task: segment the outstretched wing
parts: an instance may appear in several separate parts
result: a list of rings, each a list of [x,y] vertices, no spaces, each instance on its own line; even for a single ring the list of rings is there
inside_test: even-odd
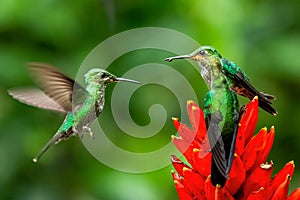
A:
[[[58,104],[43,92],[41,90],[37,89],[26,88],[22,88],[20,89],[12,89],[8,90],[8,93],[14,98],[18,100],[23,103],[34,106],[39,108],[51,110],[59,112],[65,113],[66,111],[63,107]]]
[[[42,63],[29,63],[29,68],[37,82],[41,88],[45,93],[65,110],[71,112],[72,110],[72,99],[75,98],[76,93],[76,98],[80,98],[87,93],[83,87],[82,87],[72,79],[65,75],[59,71],[54,67],[48,64]]]
[[[258,96],[259,102],[259,106],[266,111],[273,115],[277,115],[277,111],[272,107],[272,102],[275,98],[274,96],[267,94],[265,94],[257,90],[250,84],[250,80],[249,79],[243,71],[235,64],[225,59],[221,60],[224,73],[231,79],[232,84],[231,88],[237,92],[238,94],[246,97],[250,99],[252,99],[256,96]]]

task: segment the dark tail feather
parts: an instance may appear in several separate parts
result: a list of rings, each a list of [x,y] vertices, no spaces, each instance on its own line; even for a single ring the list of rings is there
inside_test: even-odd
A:
[[[47,143],[41,150],[36,157],[33,158],[33,162],[38,162],[38,161],[41,157],[50,147],[54,145],[60,140],[61,136],[64,133],[62,132],[55,134]]]
[[[276,100],[276,97],[272,95],[261,92],[261,93],[267,100],[272,101],[272,100]]]
[[[273,115],[277,115],[279,113],[270,105],[273,104],[269,101],[265,101],[267,100],[260,98],[258,99],[259,101],[259,107],[260,107],[264,110]]]
[[[217,163],[213,160],[215,160],[214,158],[215,154],[212,154],[213,159],[212,157],[211,172],[211,182],[215,187],[218,183],[220,186],[224,186],[226,182],[227,178],[227,176],[226,176],[220,171],[218,165],[217,167]]]

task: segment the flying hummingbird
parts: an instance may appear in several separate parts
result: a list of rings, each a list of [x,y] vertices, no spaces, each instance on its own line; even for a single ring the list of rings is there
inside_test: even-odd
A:
[[[62,73],[54,67],[43,63],[29,63],[29,69],[42,90],[34,88],[26,89],[12,89],[8,91],[11,96],[23,103],[37,107],[60,112],[67,114],[62,124],[54,135],[32,161],[37,162],[42,155],[52,146],[63,140],[65,140],[72,136],[77,135],[82,136],[83,131],[89,133],[92,138],[93,134],[89,127],[102,111],[104,106],[105,98],[105,89],[107,85],[114,82],[125,81],[140,84],[137,81],[118,77],[102,69],[96,68],[89,70],[85,75],[85,81],[86,87],[84,88],[77,83],[72,79]]]
[[[272,107],[272,100],[275,100],[275,97],[272,95],[266,94],[257,90],[250,82],[249,78],[246,74],[239,66],[232,62],[222,57],[220,53],[214,48],[209,46],[203,46],[188,55],[177,56],[168,58],[165,60],[170,62],[175,59],[190,58],[198,62],[198,63],[201,68],[201,74],[204,79],[209,80],[210,72],[203,66],[210,65],[211,60],[207,58],[213,57],[215,60],[219,60],[221,67],[221,71],[226,77],[229,83],[231,89],[235,91],[238,94],[248,98],[252,99],[256,96],[258,97],[259,105],[264,110],[273,115],[277,115],[277,111]]]

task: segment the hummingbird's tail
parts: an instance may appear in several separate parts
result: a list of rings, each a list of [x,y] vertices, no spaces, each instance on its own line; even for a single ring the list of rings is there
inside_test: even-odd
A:
[[[41,150],[36,157],[33,158],[33,162],[36,162],[34,163],[38,162],[38,161],[41,157],[50,147],[54,145],[58,142],[59,142],[63,133],[64,132],[58,132],[60,133],[56,133],[48,142]]]
[[[272,101],[276,99],[273,95],[266,94],[264,93],[260,93],[260,95],[258,97],[259,107],[260,107],[269,113],[273,115],[277,115],[279,113],[275,110],[276,109],[272,107]]]
[[[265,98],[271,101],[274,100],[276,100],[276,97],[272,95],[266,93],[260,92]]]

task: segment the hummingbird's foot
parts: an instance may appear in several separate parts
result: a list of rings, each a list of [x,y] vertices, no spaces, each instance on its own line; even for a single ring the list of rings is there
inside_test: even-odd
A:
[[[84,131],[88,133],[89,133],[90,136],[93,140],[94,138],[94,134],[91,129],[91,128],[87,126],[83,126],[83,131]]]
[[[79,132],[74,125],[72,128],[72,130],[75,134],[79,134]]]
[[[239,117],[238,121],[240,121],[240,120],[245,113],[246,111],[246,106],[244,105],[242,106],[241,107],[239,113]]]

